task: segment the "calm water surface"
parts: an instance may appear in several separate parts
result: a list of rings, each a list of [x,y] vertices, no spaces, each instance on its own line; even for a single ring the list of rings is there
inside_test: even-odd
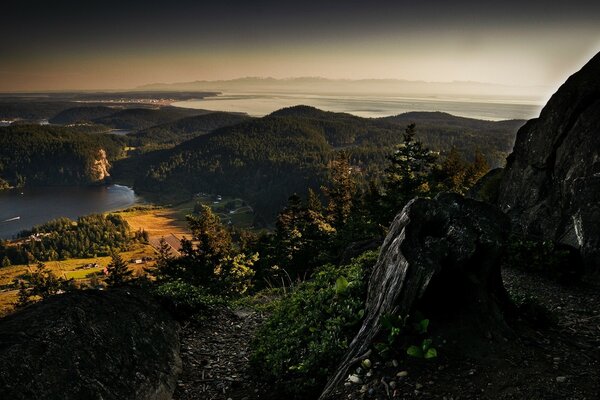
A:
[[[411,98],[403,97],[362,95],[358,96],[338,95],[320,95],[277,93],[225,93],[221,95],[200,100],[192,100],[172,103],[173,106],[220,111],[244,112],[252,116],[260,117],[282,108],[298,105],[306,105],[313,106],[326,111],[344,112],[363,117],[369,117],[373,118],[391,116],[413,111],[440,111],[459,116],[487,120],[528,119],[538,116],[542,105],[522,100],[499,99],[486,101],[481,99],[459,98]]]
[[[18,189],[7,191],[0,191],[0,238],[10,238],[21,231],[59,217],[67,217],[75,220],[78,216],[117,210],[128,207],[140,201],[131,188],[119,185],[111,185],[107,186],[83,187],[51,187]]]

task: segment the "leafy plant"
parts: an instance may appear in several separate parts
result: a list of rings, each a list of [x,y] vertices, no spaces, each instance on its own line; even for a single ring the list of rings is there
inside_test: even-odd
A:
[[[382,326],[387,333],[386,341],[376,343],[375,347],[378,352],[384,356],[399,348],[404,348],[409,338],[413,336],[422,336],[427,334],[430,322],[428,318],[422,318],[420,312],[415,314],[420,317],[415,321],[409,324],[410,316],[402,317],[397,315],[387,314],[382,316],[380,322]],[[408,347],[406,351],[408,355],[415,357],[428,359],[437,357],[437,350],[431,346],[432,342],[431,339],[425,338],[420,346],[412,345]],[[406,329],[408,325],[411,329]],[[402,343],[400,339],[404,339]]]
[[[414,346],[416,345],[410,346],[407,350],[407,354],[413,357],[420,358],[429,359],[437,357],[437,351],[432,345],[432,339],[424,339],[420,346]]]
[[[348,288],[349,283],[348,281],[345,277],[341,276],[339,277],[338,277],[335,283],[335,291],[336,295],[340,295],[346,292]]]
[[[210,294],[206,289],[180,281],[172,281],[157,286],[154,290],[155,295],[159,297],[168,309],[176,316],[180,318],[187,318],[191,316],[209,313],[216,308],[225,304],[225,300],[221,297]]]
[[[421,320],[413,324],[413,328],[417,334],[423,334],[427,333],[428,328],[429,324],[429,319],[421,319]]]
[[[299,399],[315,397],[336,366],[358,328],[364,313],[364,301],[366,296],[367,270],[376,262],[377,252],[368,252],[355,259],[348,265],[343,266],[325,265],[315,271],[311,280],[298,285],[292,293],[282,299],[271,316],[260,329],[252,345],[252,364],[255,370],[259,372],[261,378],[270,382],[284,395]]]

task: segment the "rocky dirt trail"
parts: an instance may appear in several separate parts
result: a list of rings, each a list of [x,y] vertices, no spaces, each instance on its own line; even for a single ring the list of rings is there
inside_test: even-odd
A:
[[[263,393],[268,393],[267,389],[255,381],[249,371],[250,342],[256,329],[264,319],[264,315],[256,311],[244,310],[231,311],[224,310],[201,321],[193,321],[184,323],[182,331],[181,352],[183,367],[174,396],[174,400],[214,400],[219,399],[246,400],[267,398]]]
[[[600,392],[600,284],[584,283],[572,286],[563,286],[537,276],[513,270],[504,270],[503,275],[505,285],[514,297],[522,296],[534,298],[548,309],[558,321],[556,325],[548,327],[537,326],[525,317],[516,321],[516,337],[502,341],[485,340],[466,351],[453,345],[457,338],[447,337],[435,337],[440,357],[434,360],[417,360],[399,354],[396,360],[380,360],[376,355],[370,356],[374,367],[369,371],[362,369],[356,375],[361,379],[359,384],[347,382],[340,399],[489,399],[561,399],[595,400]],[[231,311],[225,310],[202,321],[185,323],[183,327],[181,348],[183,368],[174,397],[178,400],[207,399],[237,400],[274,399],[280,398],[253,377],[249,367],[250,343],[257,328],[265,320],[265,315],[255,311]]]

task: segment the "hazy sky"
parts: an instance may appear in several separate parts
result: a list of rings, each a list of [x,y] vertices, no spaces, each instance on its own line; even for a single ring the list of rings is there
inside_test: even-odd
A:
[[[3,2],[0,29],[0,91],[129,88],[148,83],[227,79],[248,76],[274,77],[317,76],[332,78],[390,78],[433,81],[468,80],[516,85],[543,85],[554,88],[600,50],[600,1],[484,1],[373,0],[311,1],[214,0],[210,1],[114,1],[8,0]]]

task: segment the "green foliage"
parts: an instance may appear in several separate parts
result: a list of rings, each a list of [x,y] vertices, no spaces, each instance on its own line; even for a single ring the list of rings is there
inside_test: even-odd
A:
[[[34,272],[28,272],[16,280],[19,289],[17,307],[22,307],[39,300],[44,300],[54,295],[74,289],[74,281],[71,279],[67,280],[61,277],[58,277],[42,263],[39,263]]]
[[[289,198],[287,207],[278,214],[275,234],[273,238],[274,256],[274,263],[295,279],[297,277],[303,277],[312,271],[314,267],[321,264],[329,242],[335,230],[326,219],[320,211],[311,209],[301,201],[300,196],[294,195]],[[318,207],[313,197],[312,207]]]
[[[126,262],[122,258],[118,252],[112,251],[111,254],[111,261],[107,267],[107,276],[105,282],[110,287],[117,287],[122,286],[128,283],[132,278],[132,271],[128,267]]]
[[[181,257],[173,257],[167,243],[161,238],[156,267],[147,271],[160,283],[177,281],[181,280],[196,286],[202,286],[213,292],[217,292],[223,295],[238,295],[245,294],[252,286],[252,281],[255,274],[253,267],[259,258],[257,253],[247,253],[239,251],[234,246],[230,232],[223,226],[218,216],[212,212],[211,208],[205,205],[198,204],[198,215],[188,215],[187,219],[192,234],[193,240],[182,239]]]
[[[158,283],[168,282],[171,278],[175,279],[178,275],[178,271],[176,269],[176,265],[174,262],[174,258],[172,254],[171,247],[162,236],[159,241],[159,247],[157,250],[158,254],[154,268],[147,269],[146,272],[153,276]]]
[[[377,351],[385,357],[389,356],[400,348],[406,348],[406,353],[412,357],[429,359],[437,357],[437,350],[432,345],[432,340],[428,338],[424,338],[421,345],[408,345],[408,342],[415,337],[422,337],[426,335],[428,331],[430,320],[425,318],[421,318],[420,313],[417,313],[417,318],[402,317],[397,315],[390,314],[386,314],[381,317],[380,322],[383,329],[387,334],[386,340],[382,342],[377,342],[374,346]]]
[[[213,112],[211,113],[183,118],[175,121],[153,126],[128,135],[129,140],[131,145],[137,146],[162,144],[175,145],[180,143],[208,133],[214,130],[224,127],[234,125],[249,119],[246,115],[234,114],[222,112]]]
[[[98,159],[100,149],[104,149],[110,162],[123,156],[124,139],[114,135],[90,133],[91,127],[65,127],[34,125],[17,125],[6,127],[0,127],[0,178],[12,186],[35,185],[71,185],[88,184],[96,180],[96,175],[93,169],[94,161]]]
[[[489,165],[479,150],[475,151],[474,161],[471,163],[464,159],[462,155],[453,147],[439,167],[434,172],[435,179],[438,183],[440,190],[455,192],[460,194],[464,194],[483,176],[490,170]]]
[[[160,284],[154,288],[154,292],[174,315],[183,319],[195,315],[208,313],[214,310],[216,307],[223,306],[225,302],[222,297],[211,294],[204,288],[180,281],[173,281]]]
[[[363,317],[368,273],[377,256],[376,252],[368,252],[354,260],[348,265],[339,267],[327,265],[315,271],[311,280],[301,284],[289,295],[281,300],[271,316],[260,329],[253,344],[252,364],[262,377],[277,385],[286,394],[294,398],[306,398],[316,395],[337,364],[357,330]]]
[[[242,295],[247,293],[252,286],[252,282],[255,272],[252,268],[254,264],[259,258],[258,253],[255,253],[249,256],[245,254],[241,253],[233,256],[229,256],[222,260],[215,270],[215,275],[223,289],[223,293],[231,295]]]
[[[463,154],[474,154],[476,148],[480,148],[488,161],[497,164],[511,150],[515,132],[520,125],[520,121],[500,122],[480,121],[438,113],[411,113],[389,118],[367,119],[346,114],[325,112],[309,107],[300,106],[281,110],[263,118],[255,119],[218,129],[148,158],[137,169],[136,189],[154,192],[174,192],[195,193],[201,191],[243,197],[252,204],[257,214],[257,221],[270,223],[291,193],[305,193],[308,188],[317,188],[328,181],[328,166],[336,157],[339,148],[343,147],[353,169],[361,171],[364,177],[358,184],[365,185],[365,180],[378,175],[387,167],[390,149],[403,142],[403,137],[397,133],[408,124],[416,122],[420,125],[415,138],[426,146],[444,152],[454,145]]]
[[[374,346],[379,353],[385,356],[393,351],[401,334],[405,332],[407,321],[407,317],[404,318],[398,315],[390,314],[385,314],[381,316],[380,323],[381,325],[387,333],[386,342],[376,342]]]
[[[424,339],[420,346],[414,346],[416,345],[410,346],[407,350],[407,354],[411,356],[416,358],[420,358],[429,359],[437,357],[437,351],[432,345],[432,339]]]
[[[131,108],[122,110],[118,110],[108,115],[93,119],[93,122],[119,129],[135,130],[139,130],[151,127],[157,125],[172,122],[182,118],[205,113],[205,111],[192,109],[188,109],[176,107],[162,107],[157,109],[153,108]]]
[[[327,210],[328,214],[328,218],[334,228],[339,228],[346,224],[352,210],[353,199],[357,184],[355,174],[349,160],[348,153],[340,152],[336,158],[330,163],[329,170],[330,172],[329,185],[321,188],[328,200]]]
[[[342,295],[347,291],[349,284],[348,280],[345,277],[341,276],[336,279],[335,286],[335,292],[337,296]]]
[[[419,334],[423,334],[427,333],[428,328],[429,324],[429,319],[423,319],[413,324],[414,331]]]
[[[403,143],[397,146],[394,152],[389,158],[390,164],[386,169],[383,183],[382,210],[381,220],[385,225],[389,224],[395,215],[405,206],[408,201],[417,196],[429,195],[433,187],[432,176],[436,166],[437,155],[415,138],[416,130],[414,122],[406,127]]]
[[[0,242],[0,258],[7,257],[12,264],[21,264],[30,263],[35,260],[46,261],[64,259],[72,257],[78,257],[85,258],[108,255],[112,248],[125,251],[134,240],[131,234],[128,223],[119,215],[113,214],[103,215],[99,213],[78,218],[76,222],[67,218],[56,219],[23,232],[18,236],[22,239],[15,246]]]

